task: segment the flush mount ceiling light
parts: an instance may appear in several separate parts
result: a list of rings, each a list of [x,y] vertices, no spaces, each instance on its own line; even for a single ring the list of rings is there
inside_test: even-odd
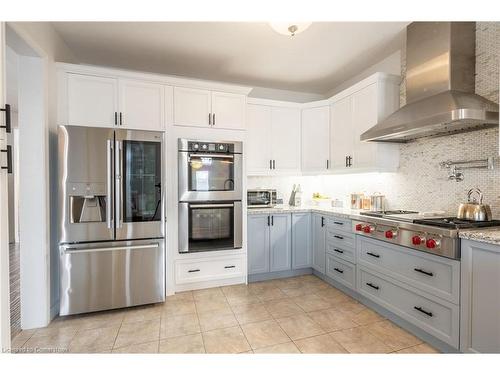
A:
[[[312,22],[271,22],[270,25],[275,31],[283,35],[292,36],[292,37],[306,30],[310,26]]]

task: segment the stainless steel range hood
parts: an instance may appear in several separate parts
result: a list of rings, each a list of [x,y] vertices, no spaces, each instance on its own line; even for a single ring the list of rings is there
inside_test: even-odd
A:
[[[407,27],[407,44],[406,105],[361,135],[361,141],[404,142],[426,136],[433,136],[474,130],[481,127],[494,126],[498,124],[498,104],[484,98],[474,93],[475,89],[475,22],[414,22]]]

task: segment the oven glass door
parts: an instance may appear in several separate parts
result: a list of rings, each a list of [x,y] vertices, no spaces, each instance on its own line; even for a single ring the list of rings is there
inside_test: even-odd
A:
[[[235,211],[234,204],[190,204],[188,214],[188,247],[190,252],[225,249],[234,248],[235,232],[234,219]]]
[[[188,190],[194,192],[230,191],[235,191],[234,171],[235,167],[234,159],[234,155],[230,154],[206,154],[190,153],[188,157]]]

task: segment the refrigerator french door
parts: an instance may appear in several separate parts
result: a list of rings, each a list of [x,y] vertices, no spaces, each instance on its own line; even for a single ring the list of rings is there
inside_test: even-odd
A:
[[[163,192],[162,187],[163,133],[153,132],[70,126],[60,126],[59,131],[59,153],[60,255],[60,315],[64,315],[158,302],[164,300],[165,269]]]

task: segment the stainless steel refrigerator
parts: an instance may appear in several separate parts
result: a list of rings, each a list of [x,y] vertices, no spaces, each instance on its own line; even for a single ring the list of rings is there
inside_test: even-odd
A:
[[[165,301],[165,269],[163,168],[164,162],[163,133],[157,132],[70,126],[59,126],[59,210],[60,226],[59,230],[60,270],[60,315],[65,315],[118,308]]]

